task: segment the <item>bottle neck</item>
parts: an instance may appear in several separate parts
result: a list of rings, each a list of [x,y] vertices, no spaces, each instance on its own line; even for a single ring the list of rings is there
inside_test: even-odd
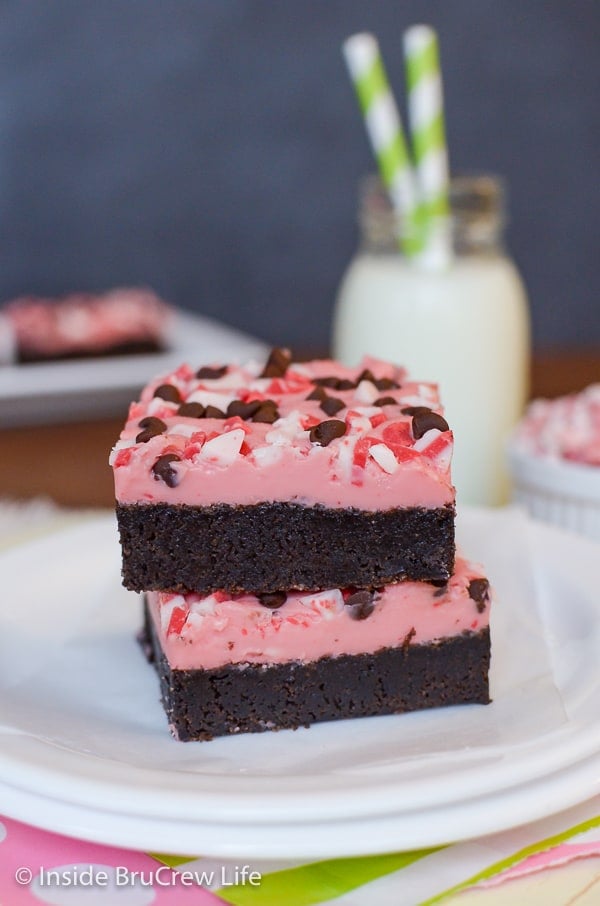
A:
[[[503,236],[506,219],[505,190],[499,177],[484,175],[473,177],[457,177],[451,180],[449,192],[450,210],[450,233],[454,253],[458,256],[493,256],[504,254]],[[361,251],[372,254],[400,254],[403,225],[401,214],[393,209],[388,195],[378,177],[369,176],[361,183],[359,191],[359,223],[361,238]]]

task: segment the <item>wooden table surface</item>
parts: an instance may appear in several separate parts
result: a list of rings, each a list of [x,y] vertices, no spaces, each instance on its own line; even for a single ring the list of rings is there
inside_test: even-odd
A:
[[[0,431],[0,496],[23,499],[41,495],[49,496],[58,503],[69,506],[112,506],[114,502],[112,473],[108,466],[108,454],[120,431],[124,414],[120,417],[95,421],[17,428]],[[532,397],[544,396],[551,397],[581,389],[591,383],[600,381],[600,349],[540,353],[535,355],[532,369],[531,392]]]

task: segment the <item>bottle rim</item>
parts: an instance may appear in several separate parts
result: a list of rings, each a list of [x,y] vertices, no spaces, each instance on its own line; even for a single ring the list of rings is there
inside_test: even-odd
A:
[[[507,223],[506,200],[507,192],[505,179],[500,175],[484,172],[466,172],[457,174],[451,178],[449,186],[449,206],[450,210],[449,227],[455,252],[459,254],[501,250],[503,231]],[[364,246],[373,251],[398,251],[398,239],[406,235],[401,215],[394,210],[388,194],[379,176],[371,172],[359,181],[359,225]]]

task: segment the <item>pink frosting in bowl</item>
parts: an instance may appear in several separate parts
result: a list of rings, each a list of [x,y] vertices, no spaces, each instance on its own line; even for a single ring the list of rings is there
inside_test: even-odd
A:
[[[581,393],[552,400],[538,400],[531,404],[524,418],[515,431],[508,445],[508,456],[513,482],[513,496],[516,501],[525,505],[533,517],[588,536],[600,542],[600,383],[589,387]]]
[[[553,400],[539,399],[530,404],[526,413],[513,435],[515,448],[530,454],[556,460],[562,460],[592,466],[600,466],[600,383],[589,386],[579,394],[568,395]]]

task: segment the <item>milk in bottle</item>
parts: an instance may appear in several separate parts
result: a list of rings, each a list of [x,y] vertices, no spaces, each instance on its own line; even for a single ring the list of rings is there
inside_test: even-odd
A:
[[[491,177],[453,179],[450,189],[454,259],[444,270],[429,270],[403,258],[398,248],[398,219],[377,179],[368,179],[362,189],[360,217],[362,245],[343,278],[334,315],[333,354],[347,364],[355,364],[366,353],[405,365],[415,379],[439,382],[447,418],[455,437],[453,472],[459,503],[500,504],[508,498],[504,448],[506,436],[521,415],[527,395],[529,367],[529,318],[525,289],[515,266],[501,246],[501,233],[504,222],[503,195],[500,181]]]

